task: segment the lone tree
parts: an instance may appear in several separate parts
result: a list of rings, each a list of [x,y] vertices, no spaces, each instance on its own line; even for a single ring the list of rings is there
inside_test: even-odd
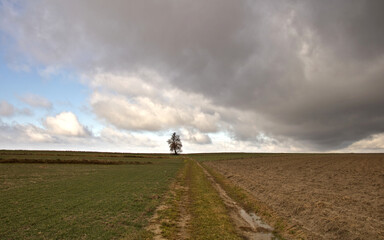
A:
[[[180,136],[175,133],[177,132],[174,132],[169,140],[167,141],[169,145],[170,149],[170,151],[174,153],[176,155],[181,152],[182,152],[181,147],[182,149],[182,144],[180,138]]]

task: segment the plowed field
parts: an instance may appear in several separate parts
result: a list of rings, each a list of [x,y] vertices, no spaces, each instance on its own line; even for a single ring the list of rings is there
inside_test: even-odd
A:
[[[288,154],[266,156],[248,159],[227,160],[208,162],[204,163],[208,166],[212,167],[232,181],[250,192],[255,198],[271,207],[275,211],[284,218],[306,230],[313,239],[384,239],[384,154]]]

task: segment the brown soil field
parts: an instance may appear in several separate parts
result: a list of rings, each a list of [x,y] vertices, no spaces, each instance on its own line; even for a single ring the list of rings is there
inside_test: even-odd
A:
[[[268,206],[289,222],[301,226],[309,235],[311,239],[384,239],[384,154],[286,154],[247,159],[227,160],[208,162],[203,163],[218,171],[234,183],[247,190],[259,201]]]

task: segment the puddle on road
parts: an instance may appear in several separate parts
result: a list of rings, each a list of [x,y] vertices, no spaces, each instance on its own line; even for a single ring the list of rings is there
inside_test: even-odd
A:
[[[272,232],[274,229],[266,223],[262,222],[261,218],[254,213],[248,213],[243,209],[242,208],[239,212],[241,217],[251,225],[255,229],[265,229],[265,231],[270,232]]]
[[[240,209],[239,211],[239,215],[251,226],[253,231],[252,232],[248,232],[249,238],[249,239],[256,240],[269,240],[274,239],[273,231],[274,229],[270,226],[262,222],[261,218],[254,213],[247,213],[244,209]]]

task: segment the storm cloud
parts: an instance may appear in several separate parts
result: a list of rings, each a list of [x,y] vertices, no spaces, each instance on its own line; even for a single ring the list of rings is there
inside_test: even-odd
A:
[[[90,100],[94,113],[102,119],[121,129],[157,131],[169,128],[187,126],[197,137],[190,137],[203,143],[211,143],[209,138],[199,132],[228,131],[236,140],[262,142],[261,136],[278,141],[298,142],[313,150],[332,150],[344,148],[358,141],[384,132],[384,47],[383,14],[384,2],[379,0],[301,1],[288,1],[282,0],[264,1],[228,0],[194,1],[178,0],[156,1],[131,0],[127,1],[65,1],[37,0],[25,2],[2,1],[0,28],[16,41],[10,53],[21,52],[35,61],[48,66],[73,68],[86,75],[94,92]],[[136,74],[144,69],[156,73],[166,82],[161,84],[149,77],[133,83],[132,78],[125,80],[124,76]],[[181,91],[187,100],[194,96],[190,103],[176,104],[165,97],[168,90]],[[118,87],[114,89],[108,81],[99,82],[100,73],[115,76],[123,76],[119,81],[120,87],[127,80],[126,88]],[[112,102],[118,107],[111,115],[106,115]],[[148,122],[141,121],[137,109],[143,109],[141,113]],[[174,112],[181,113],[181,117],[168,119]],[[197,116],[202,116],[203,126],[199,125]]]

